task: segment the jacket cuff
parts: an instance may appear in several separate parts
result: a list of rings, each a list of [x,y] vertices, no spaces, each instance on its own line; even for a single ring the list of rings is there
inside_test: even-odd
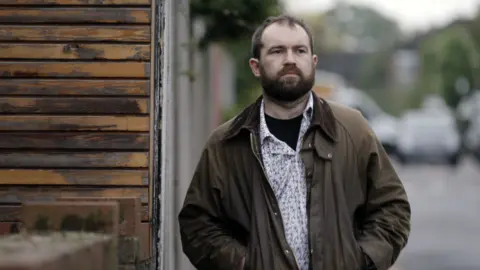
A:
[[[366,266],[365,270],[377,270],[376,266],[373,262],[371,258],[364,252],[363,253],[363,254],[365,262],[365,268]]]
[[[370,269],[376,270],[388,270],[391,265],[392,251],[392,247],[373,241],[366,241],[364,242],[362,241],[359,243],[364,254],[368,256],[372,262],[372,268]],[[367,270],[370,270],[368,267]]]

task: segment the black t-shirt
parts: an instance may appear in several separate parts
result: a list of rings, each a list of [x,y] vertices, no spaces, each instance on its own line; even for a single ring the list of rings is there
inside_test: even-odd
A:
[[[288,145],[295,150],[296,148],[299,134],[302,120],[303,116],[302,114],[294,118],[285,120],[286,119],[280,119],[274,118],[266,114],[265,113],[265,118],[267,126],[269,130],[275,137],[284,142]]]

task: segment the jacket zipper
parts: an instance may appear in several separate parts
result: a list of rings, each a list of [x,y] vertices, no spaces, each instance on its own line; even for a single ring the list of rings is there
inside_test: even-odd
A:
[[[310,231],[310,211],[311,205],[310,207],[311,202],[309,201],[311,201],[310,196],[311,198],[311,185],[312,179],[311,179],[307,176],[307,172],[305,172],[305,178],[307,186],[307,210],[307,221],[308,239],[309,265],[309,269],[313,269],[312,260],[312,254],[311,250],[312,250],[311,246]],[[302,146],[305,142],[305,139],[307,135],[309,130],[307,129],[305,133],[302,142]]]
[[[313,269],[312,264],[312,254],[311,250],[312,250],[311,246],[310,231],[310,205],[311,187],[311,180],[307,180],[307,221],[308,239],[308,245],[309,251],[308,249],[309,255],[309,269]]]
[[[254,155],[259,163],[265,178],[267,181],[268,186],[268,190],[272,193],[276,204],[278,205],[278,202],[274,193],[272,189],[268,180],[268,176],[267,175],[264,167],[258,154],[256,150],[259,147],[255,147],[256,145],[254,135],[253,133],[250,133],[250,139],[252,151]],[[295,253],[287,243],[288,248],[290,249],[293,256],[295,260],[296,265],[296,269],[299,269],[299,263]],[[280,219],[282,222],[282,227],[283,225],[283,221],[281,215],[281,213],[277,213],[280,215]]]

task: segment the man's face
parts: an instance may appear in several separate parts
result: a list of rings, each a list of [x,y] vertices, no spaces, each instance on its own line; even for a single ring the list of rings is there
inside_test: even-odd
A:
[[[315,69],[317,61],[317,56],[312,54],[310,46],[310,41],[307,33],[301,26],[297,25],[291,26],[286,23],[274,23],[266,28],[263,33],[262,40],[263,46],[260,52],[260,60],[256,59],[250,59],[250,64],[252,71],[256,77],[260,78],[264,93],[270,97],[283,102],[290,102],[299,99],[312,89],[315,78]]]

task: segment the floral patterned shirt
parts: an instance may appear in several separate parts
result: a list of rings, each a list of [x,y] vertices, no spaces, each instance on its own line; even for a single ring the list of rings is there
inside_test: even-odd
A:
[[[276,138],[269,130],[265,119],[264,106],[263,100],[260,111],[260,138],[263,163],[268,180],[273,190],[278,202],[285,231],[286,239],[297,261],[300,270],[308,270],[309,264],[308,222],[307,203],[307,187],[305,177],[305,170],[303,162],[300,155],[300,150],[302,145],[303,137],[310,124],[313,112],[313,95],[311,94],[304,112],[299,133],[296,150],[294,150],[284,142]]]

